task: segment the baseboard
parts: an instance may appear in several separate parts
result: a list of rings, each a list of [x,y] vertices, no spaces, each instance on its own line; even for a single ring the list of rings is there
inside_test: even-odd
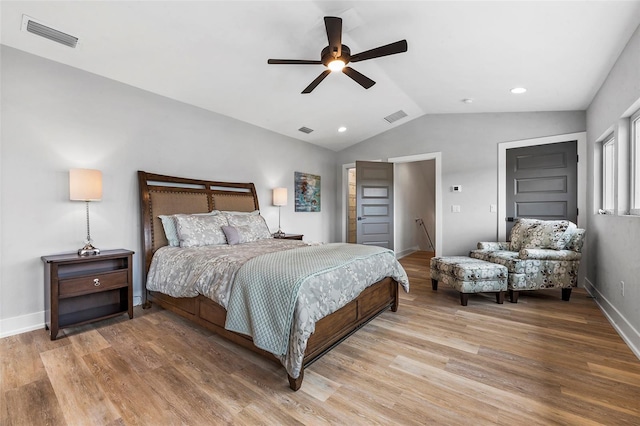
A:
[[[45,312],[43,311],[34,313],[0,320],[0,338],[6,337],[31,331],[39,329],[44,329],[44,324]]]
[[[397,259],[401,259],[401,258],[409,255],[415,252],[420,250],[419,246],[415,246],[410,248],[409,248],[396,253],[396,257]]]
[[[614,307],[586,277],[584,283],[584,288],[593,298],[611,324],[635,355],[640,359],[640,332],[634,328],[632,324],[622,315],[618,309]]]
[[[39,329],[44,329],[45,325],[44,322],[45,312],[43,311],[38,312],[21,316],[4,319],[0,319],[0,338],[8,337],[14,335],[23,333]],[[134,306],[139,306],[142,302],[142,297],[134,294]]]

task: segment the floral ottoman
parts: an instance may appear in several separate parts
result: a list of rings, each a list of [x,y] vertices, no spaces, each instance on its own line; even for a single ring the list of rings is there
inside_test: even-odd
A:
[[[437,291],[438,281],[450,286],[460,292],[461,305],[467,306],[469,293],[476,293],[485,292],[496,293],[496,302],[500,304],[504,303],[504,296],[507,289],[507,281],[508,271],[506,267],[501,265],[473,258],[462,256],[449,256],[445,257],[435,257],[431,259],[430,265],[432,284],[432,289]]]

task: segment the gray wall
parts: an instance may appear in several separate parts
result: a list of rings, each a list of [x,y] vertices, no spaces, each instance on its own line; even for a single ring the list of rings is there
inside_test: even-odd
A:
[[[585,113],[581,111],[560,112],[457,114],[428,115],[420,117],[340,152],[338,156],[338,165],[352,163],[358,160],[372,160],[440,152],[442,156],[441,173],[442,202],[442,223],[443,245],[441,255],[466,255],[480,241],[495,241],[497,237],[497,213],[490,213],[490,204],[498,203],[498,143],[533,138],[586,131]],[[461,206],[461,213],[452,213],[450,208],[453,204]],[[452,185],[462,185],[463,192],[451,192]],[[337,199],[338,212],[343,208],[341,200]]]
[[[596,215],[597,210],[600,206],[599,164],[597,160],[598,145],[596,141],[615,127],[621,119],[640,109],[640,26],[630,40],[595,97],[587,111],[588,166],[590,179],[588,186],[588,205],[590,209],[587,219],[587,240],[588,252],[586,281],[600,305],[604,309],[626,339],[635,349],[636,355],[640,355],[640,218],[636,216],[608,215]],[[625,295],[623,296],[620,287],[621,280],[625,282]],[[623,177],[627,163],[622,161],[620,165]],[[627,196],[622,185],[619,194],[623,197]],[[627,144],[627,140],[619,140],[622,149]]]
[[[289,189],[289,205],[282,208],[282,226],[288,233],[305,233],[305,240],[330,241],[334,236],[335,153],[235,120],[7,47],[1,47],[1,199],[0,221],[2,230],[0,268],[0,335],[40,326],[44,320],[44,300],[42,255],[74,251],[81,247],[86,233],[85,208],[83,203],[69,201],[68,170],[75,167],[96,168],[103,172],[103,200],[91,204],[91,234],[97,247],[104,249],[124,247],[136,251],[134,267],[136,303],[141,295],[141,250],[136,170],[144,170],[163,174],[229,181],[253,181],[256,185],[262,212],[273,232],[278,228],[278,208],[271,205],[271,188],[284,186]],[[294,170],[321,175],[323,195],[321,213],[294,213],[293,200]]]

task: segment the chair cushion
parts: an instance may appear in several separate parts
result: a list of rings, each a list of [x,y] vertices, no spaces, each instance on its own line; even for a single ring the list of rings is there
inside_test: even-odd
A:
[[[571,238],[565,247],[565,249],[581,253],[584,241],[584,237],[586,232],[585,229],[577,228],[573,233]]]
[[[565,220],[558,220],[550,221],[539,221],[528,226],[523,239],[520,249],[530,248],[533,249],[554,249],[559,250],[564,248],[569,241],[575,229],[575,224]]]
[[[517,220],[512,228],[510,235],[510,244],[509,249],[512,251],[518,251],[521,249],[528,230],[531,225],[541,222],[540,220],[536,219],[531,219],[521,218]]]

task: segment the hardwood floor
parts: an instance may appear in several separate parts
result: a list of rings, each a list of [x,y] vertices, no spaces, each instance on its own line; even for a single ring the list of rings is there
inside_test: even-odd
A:
[[[577,424],[640,424],[640,363],[583,289],[574,290],[570,302],[562,302],[559,291],[542,291],[522,294],[517,304],[496,304],[494,295],[470,295],[468,307],[461,307],[458,293],[444,285],[432,292],[428,271],[428,255],[420,251],[401,260],[411,279],[411,293],[403,293],[398,313],[385,312],[306,370],[302,388],[297,392],[290,391],[284,369],[166,311],[136,309],[133,321],[124,316],[87,326],[63,330],[66,335],[52,342],[44,329],[0,339],[0,425],[40,425],[289,424]]]

